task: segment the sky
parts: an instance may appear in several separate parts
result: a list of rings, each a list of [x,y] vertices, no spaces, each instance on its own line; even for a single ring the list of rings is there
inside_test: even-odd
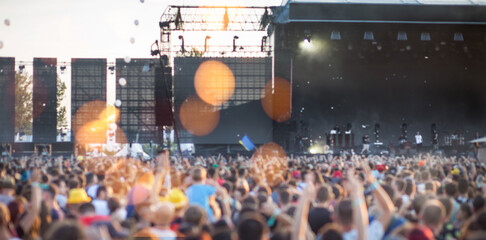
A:
[[[168,5],[239,6],[273,6],[280,5],[283,0],[139,0],[0,0],[0,57],[15,57],[17,66],[23,64],[27,73],[32,74],[32,63],[34,57],[53,57],[58,59],[58,67],[65,62],[69,63],[71,58],[107,58],[108,63],[114,63],[116,58],[150,58],[150,47],[152,43],[160,38],[159,19]],[[60,79],[66,83],[67,87],[66,96],[63,103],[70,113],[71,71],[68,63],[67,68],[63,74],[59,74]],[[107,74],[107,102],[112,105],[115,100],[115,92],[116,80],[114,75]],[[194,38],[203,40],[208,33],[200,33],[195,37],[191,36],[186,39],[188,44]],[[213,43],[218,38],[212,38]]]
[[[0,39],[3,43],[3,47],[0,51],[0,56],[14,56],[18,58],[27,59],[34,57],[56,57],[60,58],[83,57],[149,57],[149,47],[159,36],[159,30],[158,23],[161,15],[169,4],[178,5],[221,5],[225,4],[234,5],[249,5],[258,4],[279,5],[282,0],[260,0],[200,1],[138,0],[82,0],[78,1],[68,0],[1,0],[0,5]],[[10,20],[10,27],[4,24],[5,19]],[[138,26],[134,25],[135,19],[139,22]],[[136,41],[132,44],[130,40],[132,37]]]

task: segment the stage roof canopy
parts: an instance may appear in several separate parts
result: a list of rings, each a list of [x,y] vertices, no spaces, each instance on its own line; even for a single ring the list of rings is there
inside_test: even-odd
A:
[[[430,4],[449,5],[486,5],[486,0],[291,0],[286,2],[303,3],[351,3],[385,4],[405,4],[426,5]]]
[[[273,10],[275,18],[274,22],[283,24],[300,22],[307,23],[336,23],[340,22],[347,23],[401,23],[424,24],[451,24],[474,25],[486,25],[486,0],[290,0],[284,5]]]

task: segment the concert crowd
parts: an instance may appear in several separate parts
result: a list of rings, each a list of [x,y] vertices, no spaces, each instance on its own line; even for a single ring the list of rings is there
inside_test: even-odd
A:
[[[0,162],[0,239],[90,240],[125,239],[180,239],[249,240],[262,239],[381,240],[421,240],[486,239],[485,177],[486,165],[472,157],[448,157],[426,154],[403,157],[350,155],[342,156],[323,155],[315,156],[284,156],[256,154],[252,157],[236,156],[224,156],[181,158],[170,156],[166,151],[150,161],[111,157],[95,158],[41,158],[37,157],[5,158]]]

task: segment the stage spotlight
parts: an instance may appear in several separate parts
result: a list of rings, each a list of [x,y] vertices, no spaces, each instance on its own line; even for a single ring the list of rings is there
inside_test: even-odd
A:
[[[170,24],[170,21],[166,21],[162,22],[159,22],[159,26],[161,29],[168,28],[169,28]]]
[[[115,70],[115,66],[109,66],[108,68],[110,72],[111,75],[113,75]]]
[[[261,42],[261,51],[264,52],[265,51],[265,47],[267,39],[267,36],[263,36]]]
[[[207,41],[212,38],[210,36],[206,36],[205,40],[204,51],[205,52],[206,52],[208,48]]]
[[[180,34],[178,38],[181,40],[181,52],[184,53],[185,52],[184,37],[181,35]]]
[[[464,41],[464,38],[462,33],[460,32],[455,32],[454,35],[454,41]]]
[[[397,37],[397,41],[406,41],[408,40],[407,33],[405,32],[398,32]]]
[[[421,35],[421,41],[431,41],[431,37],[429,32],[422,32]]]
[[[20,65],[19,68],[19,73],[22,74],[24,69],[25,69],[25,65]]]
[[[368,40],[372,41],[374,40],[374,36],[373,32],[364,32],[364,36],[363,38],[364,40]]]
[[[304,33],[304,42],[306,43],[310,43],[311,41],[311,32],[309,30],[305,30]]]
[[[333,31],[332,30],[330,39],[333,40],[341,40],[341,36],[339,31]]]
[[[64,74],[65,69],[66,71],[66,66],[64,65],[63,64],[60,68],[61,74]]]
[[[234,36],[233,41],[233,52],[237,51],[236,50],[236,40],[240,38],[238,36]]]

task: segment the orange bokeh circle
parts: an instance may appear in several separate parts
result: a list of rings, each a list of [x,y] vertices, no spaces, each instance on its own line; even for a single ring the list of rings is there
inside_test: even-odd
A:
[[[90,122],[89,122],[81,127],[76,133],[75,135],[75,139],[76,143],[81,144],[105,143],[106,143],[107,139],[107,132],[108,126],[106,121],[100,120],[95,120]]]
[[[108,123],[117,122],[120,116],[120,110],[114,106],[113,105],[109,105],[100,113],[99,118],[100,119],[106,119],[106,120]]]
[[[283,158],[287,157],[287,155],[284,149],[278,144],[274,142],[269,142],[259,147],[255,152],[252,157],[253,158],[257,158],[259,157],[264,159],[271,158]]]
[[[196,96],[189,96],[182,104],[180,108],[179,114],[181,123],[184,128],[192,134],[198,136],[203,136],[207,135],[213,131],[217,126],[219,122],[220,118],[220,113],[217,109],[216,111],[213,106],[208,104],[200,99]]]
[[[194,81],[194,85],[197,93],[199,97],[205,102],[214,106],[219,106],[223,104],[229,100],[232,96],[234,92],[235,88],[235,78],[233,73],[229,67],[225,64],[221,62],[213,60],[209,60],[200,64],[195,74]]]
[[[268,81],[265,86],[262,92],[262,98],[261,100],[262,106],[265,112],[269,117],[278,122],[284,122],[291,118],[291,86],[289,81],[279,77],[275,77],[273,87],[272,89],[272,81]]]
[[[125,133],[121,128],[119,125],[116,130],[116,142],[121,144],[125,144],[129,143]]]
[[[101,113],[105,110],[106,106],[106,101],[96,100],[86,103],[78,108],[73,118],[72,123],[72,131],[73,133],[77,133],[83,126],[92,121],[98,120]]]

